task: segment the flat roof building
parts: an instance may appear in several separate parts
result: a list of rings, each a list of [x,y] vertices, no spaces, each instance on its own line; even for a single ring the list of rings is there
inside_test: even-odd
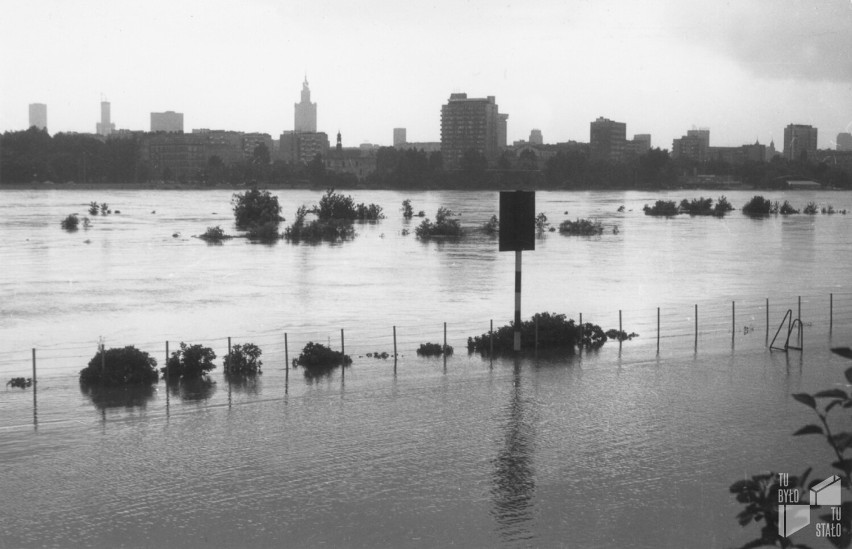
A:
[[[625,155],[626,143],[626,124],[601,117],[590,123],[590,159],[593,161],[622,161]]]
[[[153,133],[159,132],[178,133],[183,133],[184,127],[183,113],[177,113],[173,111],[168,111],[161,113],[150,113],[150,131]]]
[[[501,115],[494,96],[483,98],[468,98],[466,93],[453,93],[441,110],[441,150],[444,167],[448,169],[459,169],[464,154],[472,150],[482,154],[490,164],[496,162],[501,148],[500,140],[505,140],[505,130],[507,115]]]
[[[784,131],[784,144],[783,155],[788,160],[807,160],[815,161],[817,148],[817,129],[809,125],[793,124],[789,124]]]
[[[47,126],[47,105],[40,103],[29,104],[29,127],[36,127],[37,129],[46,130]]]

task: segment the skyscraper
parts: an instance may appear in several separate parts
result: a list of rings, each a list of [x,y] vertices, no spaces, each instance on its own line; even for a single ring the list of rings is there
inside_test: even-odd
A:
[[[783,155],[788,160],[815,160],[817,147],[817,129],[809,125],[789,124],[784,131],[784,144]]]
[[[151,113],[150,132],[160,132],[183,133],[184,128],[183,113],[177,113],[173,111],[168,111],[161,113]]]
[[[406,128],[393,128],[393,143],[394,147],[400,147],[405,145],[407,141]]]
[[[543,145],[543,138],[541,130],[537,129],[532,129],[530,133],[529,140],[530,145]]]
[[[483,155],[489,163],[495,162],[499,154],[501,138],[506,139],[501,129],[505,126],[506,117],[501,117],[494,95],[483,98],[468,98],[466,93],[452,93],[447,103],[441,107],[441,150],[444,166],[449,169],[457,169],[464,154],[473,150]]]
[[[301,92],[301,101],[294,104],[294,130],[297,132],[317,132],[317,104],[310,101],[310,91],[307,79],[305,78]]]
[[[108,136],[114,131],[115,125],[111,122],[110,103],[106,101],[101,101],[101,122],[96,123],[96,134],[103,136]]]
[[[626,140],[626,124],[601,117],[590,123],[590,158],[594,161],[619,161],[623,159],[625,154]]]
[[[29,127],[35,127],[43,130],[47,128],[47,105],[40,103],[29,104]]]
[[[846,132],[844,133],[839,133],[837,137],[836,150],[841,151],[852,151],[852,133]]]

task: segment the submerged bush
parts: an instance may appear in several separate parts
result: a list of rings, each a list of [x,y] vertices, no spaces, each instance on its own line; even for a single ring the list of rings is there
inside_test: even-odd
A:
[[[360,203],[356,207],[356,218],[362,221],[373,221],[385,218],[382,212],[383,208],[380,206],[372,203],[367,205]]]
[[[490,219],[482,226],[483,230],[488,234],[495,234],[499,233],[499,220],[496,215],[492,215]]]
[[[308,212],[306,206],[302,206],[297,209],[296,216],[293,224],[285,229],[283,237],[290,241],[297,242],[301,241],[312,242],[345,240],[354,236],[354,229],[350,221],[337,219],[325,220],[315,219],[309,222],[305,219]]]
[[[577,346],[590,349],[602,346],[607,341],[607,336],[599,326],[588,323],[578,326],[564,315],[544,312],[535,314],[530,320],[522,322],[520,328],[522,349],[530,349],[535,347],[536,341],[536,319],[538,323],[538,344],[540,348],[564,349],[572,353]],[[493,345],[495,354],[512,352],[514,348],[514,324],[510,323],[493,331]],[[480,336],[468,337],[468,351],[489,354],[491,346],[491,338],[489,333],[485,333]]]
[[[782,215],[799,214],[799,210],[795,209],[786,199],[777,211]]]
[[[413,216],[413,208],[411,205],[411,199],[405,199],[402,203],[402,207],[403,217],[406,219],[411,219]]]
[[[721,216],[734,209],[733,207],[724,195],[719,197],[713,211],[714,215]]]
[[[80,371],[79,381],[83,384],[95,383],[110,386],[115,386],[156,383],[159,378],[156,368],[157,362],[145,352],[139,350],[133,346],[127,346],[123,348],[100,349],[89,362],[87,367]]]
[[[744,205],[742,209],[743,213],[750,216],[757,216],[768,215],[773,212],[773,205],[769,200],[759,195],[755,195],[749,202]]]
[[[329,188],[321,198],[318,205],[311,209],[309,213],[314,213],[320,221],[341,220],[346,220],[353,221],[357,219],[367,221],[378,220],[384,218],[383,209],[381,206],[374,204],[366,204],[360,203],[356,205],[352,197],[343,195],[335,192],[333,188]]]
[[[610,339],[612,339],[620,341],[631,340],[635,337],[638,337],[638,334],[634,332],[628,333],[624,331],[620,331],[615,329],[611,329],[606,332],[606,336]]]
[[[244,230],[252,227],[271,223],[276,226],[284,219],[280,216],[281,208],[277,197],[272,195],[268,190],[261,190],[254,188],[241,193],[235,193],[232,198],[233,210],[237,227]]]
[[[586,236],[592,236],[602,234],[603,228],[600,222],[596,220],[594,221],[587,219],[578,219],[576,221],[566,220],[561,223],[559,227],[560,234]]]
[[[679,209],[677,205],[674,201],[669,201],[657,200],[654,206],[650,208],[647,204],[642,208],[646,215],[657,216],[675,216],[679,213]]]
[[[535,225],[537,233],[542,233],[546,231],[550,225],[547,216],[542,211],[535,217]]]
[[[78,230],[79,221],[79,217],[75,214],[71,214],[61,221],[61,227],[65,230],[71,232]]]
[[[6,384],[6,386],[10,386],[14,388],[19,388],[24,389],[30,387],[33,383],[31,378],[17,377],[15,378],[11,378]]]
[[[812,215],[818,214],[819,210],[818,205],[814,202],[812,201],[807,204],[803,210],[804,215],[805,214]]]
[[[223,229],[219,225],[214,227],[208,227],[204,234],[197,236],[201,239],[210,242],[219,242],[224,239],[228,238],[225,234]]]
[[[319,343],[308,342],[298,357],[292,360],[292,365],[295,367],[301,366],[307,369],[325,369],[349,365],[352,361],[349,355],[345,355],[341,352],[333,350]]]
[[[262,353],[261,349],[257,346],[251,343],[247,343],[240,345],[238,344],[233,346],[229,354],[224,357],[223,362],[223,370],[226,375],[253,375],[262,374],[261,367],[263,362],[259,359]]]
[[[707,198],[702,197],[692,200],[691,202],[683,199],[680,205],[679,210],[683,211],[692,216],[707,215],[711,215],[714,213],[713,208],[713,202],[712,198]]]
[[[167,363],[166,367],[161,368],[164,377],[168,376],[169,380],[182,379],[182,380],[197,379],[207,376],[208,372],[216,368],[212,361],[217,357],[211,348],[202,346],[201,344],[191,345],[181,342],[180,349],[173,352]]]
[[[280,239],[281,235],[278,231],[278,224],[270,221],[260,225],[256,225],[250,228],[247,234],[248,238],[254,240],[259,240],[265,242],[272,242]]]
[[[100,210],[99,206],[97,202],[90,202],[88,211],[90,215],[94,216],[98,215]]]
[[[450,209],[443,207],[439,207],[436,213],[436,220],[434,224],[427,218],[423,220],[419,226],[415,228],[415,233],[417,237],[422,239],[446,237],[452,238],[461,236],[462,232],[461,226],[459,221],[450,216],[456,215]]]
[[[417,355],[422,356],[440,356],[442,355],[449,356],[453,354],[453,347],[449,345],[443,345],[436,343],[422,343],[416,351]]]

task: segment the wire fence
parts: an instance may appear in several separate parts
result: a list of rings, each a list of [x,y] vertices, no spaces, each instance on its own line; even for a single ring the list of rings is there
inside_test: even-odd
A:
[[[833,293],[826,296],[797,296],[792,298],[714,302],[673,307],[662,307],[595,312],[583,311],[565,315],[579,322],[600,325],[604,330],[615,329],[639,333],[639,338],[624,342],[610,341],[606,345],[627,346],[626,352],[637,358],[646,358],[661,354],[690,350],[695,353],[730,346],[736,348],[769,347],[777,333],[776,347],[783,347],[789,336],[792,346],[807,345],[823,335],[832,337],[836,332],[852,325],[852,293]],[[321,343],[335,349],[343,348],[353,358],[364,358],[367,354],[386,353],[392,359],[414,355],[421,343],[449,344],[458,353],[466,351],[468,338],[487,334],[504,323],[492,320],[470,320],[454,318],[446,321],[426,324],[419,322],[401,323],[378,330],[371,324],[340,328],[327,326],[269,329],[186,340],[167,336],[158,341],[110,342],[112,347],[132,345],[148,353],[164,366],[168,358],[166,348],[174,352],[182,341],[211,347],[219,358],[227,355],[229,341],[233,344],[253,343],[262,349],[265,364],[286,369],[308,342]],[[7,377],[30,377],[35,380],[64,375],[76,374],[90,362],[97,351],[97,342],[61,343],[0,351],[0,375]],[[788,323],[780,324],[788,310],[801,323],[803,339],[800,343],[798,333],[788,333]]]

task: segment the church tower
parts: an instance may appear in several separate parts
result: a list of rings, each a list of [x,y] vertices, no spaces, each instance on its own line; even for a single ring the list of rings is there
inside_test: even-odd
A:
[[[294,130],[297,132],[317,132],[317,104],[310,101],[310,91],[306,75],[301,92],[301,101],[294,104]]]

